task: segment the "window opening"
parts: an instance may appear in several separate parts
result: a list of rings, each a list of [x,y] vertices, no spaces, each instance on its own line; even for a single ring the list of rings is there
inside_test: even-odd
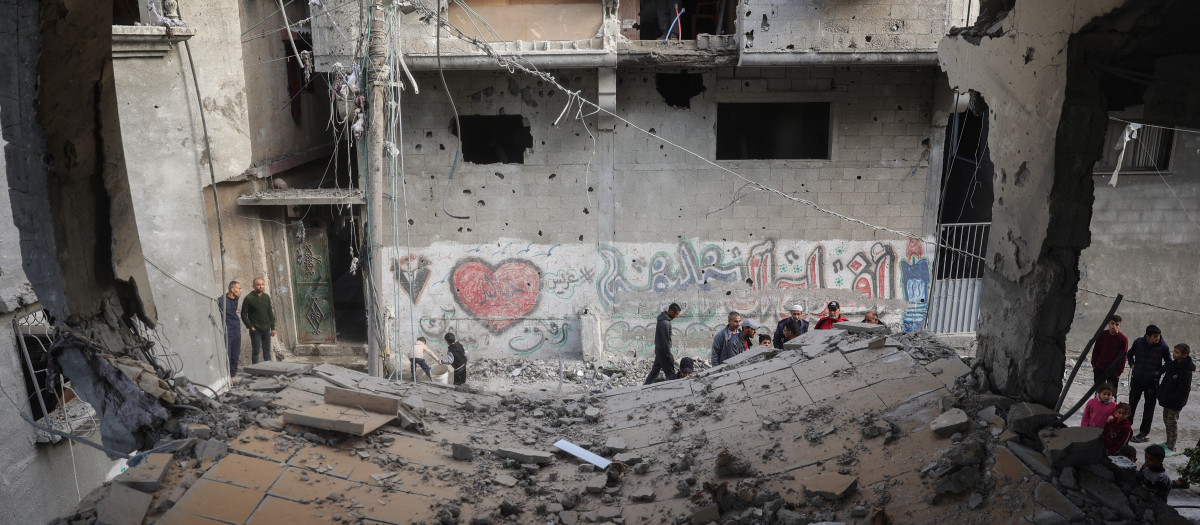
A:
[[[520,115],[459,115],[463,128],[462,143],[463,161],[478,164],[523,164],[525,151],[533,145],[530,124]],[[459,135],[454,119],[450,119],[450,130],[455,136]]]
[[[1119,158],[1122,172],[1151,171],[1168,171],[1174,143],[1174,129],[1143,126],[1136,130],[1136,137],[1132,138],[1124,146],[1124,156],[1120,155],[1127,122],[1109,119],[1106,132],[1105,145],[1093,169],[1093,173],[1113,173]]]
[[[690,108],[690,100],[706,90],[702,75],[698,73],[688,73],[686,69],[679,73],[659,73],[655,75],[656,89],[668,105],[681,108]]]
[[[791,102],[786,103],[720,103],[717,109],[717,160],[830,159],[830,102]]]
[[[619,2],[623,32],[627,37],[634,38],[626,29],[632,30],[638,40],[663,40],[670,30],[672,40],[679,38],[690,40],[695,40],[698,34],[724,35],[734,33],[733,23],[737,2],[733,0],[637,0]],[[636,21],[630,18],[631,13],[636,13],[637,17]]]
[[[76,396],[69,382],[53,364],[50,349],[57,335],[50,318],[43,308],[33,312],[13,319],[13,326],[17,341],[16,349],[20,354],[22,370],[26,388],[27,415],[38,423],[62,432],[82,436],[92,435],[100,426],[92,406]],[[62,438],[34,427],[34,440],[39,443],[58,443]]]

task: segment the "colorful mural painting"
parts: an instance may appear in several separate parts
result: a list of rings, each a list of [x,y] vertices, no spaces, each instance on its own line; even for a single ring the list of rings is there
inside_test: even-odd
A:
[[[806,313],[816,319],[830,298],[838,298],[849,315],[869,309],[880,310],[885,320],[908,332],[924,327],[932,266],[922,241],[808,241],[706,242],[685,239],[672,243],[633,243],[544,245],[510,240],[478,245],[438,243],[403,256],[393,249],[393,279],[384,285],[402,287],[410,303],[395,306],[399,318],[407,317],[406,307],[412,309],[422,335],[439,340],[446,331],[455,331],[469,350],[487,355],[540,355],[546,352],[580,352],[584,343],[580,337],[580,315],[590,310],[601,318],[597,339],[603,350],[629,355],[650,355],[653,350],[653,319],[671,301],[685,306],[682,318],[674,323],[679,343],[700,353],[732,309],[771,327],[795,303],[807,305]]]

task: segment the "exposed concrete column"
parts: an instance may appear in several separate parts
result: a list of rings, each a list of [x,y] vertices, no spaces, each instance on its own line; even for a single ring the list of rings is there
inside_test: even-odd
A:
[[[615,242],[615,200],[613,195],[614,179],[614,134],[616,118],[602,111],[598,115],[598,128],[596,146],[596,161],[595,166],[598,177],[597,191],[598,207],[598,242]],[[616,94],[616,68],[598,68],[598,104],[605,110],[615,112]]]
[[[381,300],[383,257],[382,251],[384,239],[383,228],[383,146],[385,130],[384,117],[384,90],[390,80],[390,72],[385,70],[386,47],[387,43],[386,12],[382,0],[373,0],[371,7],[372,13],[371,31],[368,49],[369,61],[369,107],[370,113],[366,159],[367,169],[362,171],[367,177],[369,251],[368,264],[369,275],[366,286],[368,329],[368,374],[379,377],[381,368],[379,362],[380,346],[385,325]]]
[[[998,392],[1045,404],[1054,403],[1061,387],[1065,355],[1065,336],[1072,322],[1079,253],[1087,245],[1091,200],[1077,198],[1085,188],[1090,196],[1090,176],[1076,171],[1090,168],[1056,162],[1064,132],[1072,132],[1062,119],[1067,96],[1070,35],[1092,20],[1123,4],[1122,0],[1064,3],[1019,0],[1003,21],[981,19],[977,28],[996,28],[986,35],[946,37],[939,45],[939,59],[953,89],[979,92],[989,107],[989,149],[996,171],[993,223],[989,240],[979,325],[980,356]]]

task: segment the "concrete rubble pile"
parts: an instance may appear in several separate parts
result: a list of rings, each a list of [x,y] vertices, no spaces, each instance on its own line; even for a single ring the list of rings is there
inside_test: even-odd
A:
[[[168,425],[171,435],[135,466],[92,494],[62,524],[109,523],[437,523],[441,524],[548,523],[806,524],[813,523],[1186,523],[1134,482],[1132,466],[1105,458],[1099,432],[1054,426],[1059,415],[1046,408],[983,392],[988,379],[928,334],[882,335],[848,322],[833,330],[808,333],[786,344],[785,350],[755,350],[687,379],[591,393],[528,392],[505,395],[427,383],[396,383],[331,365],[262,364],[246,368],[255,376],[216,399],[176,414]]]

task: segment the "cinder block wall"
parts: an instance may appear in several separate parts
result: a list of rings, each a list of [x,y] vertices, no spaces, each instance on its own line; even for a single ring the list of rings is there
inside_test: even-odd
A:
[[[538,79],[493,72],[446,72],[447,80],[460,115],[520,114],[529,124],[534,142],[522,164],[460,164],[452,181],[448,178],[457,139],[450,132],[453,114],[435,73],[418,76],[421,95],[403,95],[405,187],[397,186],[397,198],[407,198],[407,211],[398,207],[396,235],[390,232],[384,303],[393,304],[402,342],[413,332],[439,339],[447,329],[458,332],[475,356],[579,354],[580,314],[598,313],[603,351],[648,356],[652,351],[654,317],[670,302],[684,303],[684,317],[674,322],[677,351],[706,357],[712,336],[732,308],[769,326],[768,333],[790,304],[800,302],[816,317],[829,299],[840,299],[854,317],[873,307],[895,326],[921,319],[931,253],[922,243],[859,226],[774,194],[752,191],[730,205],[746,182],[658,140],[659,136],[710,159],[714,157],[718,102],[823,101],[831,102],[832,160],[799,161],[742,160],[719,163],[745,177],[844,214],[894,229],[920,234],[929,169],[926,153],[935,70],[924,68],[830,68],[703,70],[704,89],[686,109],[669,106],[655,88],[654,70],[619,70],[615,113],[623,117],[609,137],[598,131],[596,116],[575,120],[577,105],[554,127],[569,98]],[[597,71],[554,71],[569,88],[594,101]]]
[[[945,33],[952,15],[965,9],[966,2],[946,0],[877,0],[866,2],[855,0],[746,0],[739,3],[738,13],[744,51],[888,51],[935,50],[938,42]]]
[[[1171,345],[1182,342],[1194,347],[1200,344],[1200,327],[1195,316],[1128,302],[1134,300],[1200,313],[1194,288],[1188,285],[1200,271],[1200,261],[1195,252],[1200,242],[1200,229],[1192,219],[1200,220],[1200,136],[1193,132],[1178,132],[1169,173],[1160,176],[1154,172],[1137,174],[1125,172],[1120,175],[1116,187],[1109,186],[1109,175],[1095,176],[1095,200],[1091,222],[1091,245],[1081,253],[1079,287],[1112,295],[1123,292],[1125,299],[1119,310],[1124,322],[1123,330],[1130,340],[1142,336],[1147,325],[1153,323],[1162,329],[1164,339]],[[1077,296],[1076,317],[1067,341],[1067,357],[1077,357],[1103,319],[1113,299],[1082,291]]]

